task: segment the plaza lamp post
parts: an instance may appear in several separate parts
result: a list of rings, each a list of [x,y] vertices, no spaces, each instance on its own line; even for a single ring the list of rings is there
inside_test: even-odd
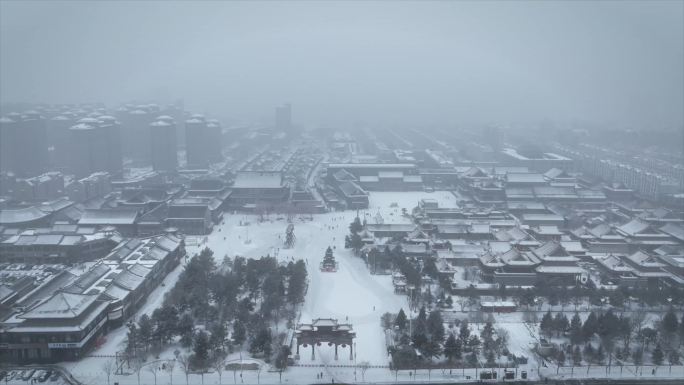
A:
[[[357,372],[358,366],[357,368],[356,354],[357,350],[356,346],[356,342],[353,342],[354,352],[354,357],[353,355],[354,361],[354,373],[355,383],[357,380]]]

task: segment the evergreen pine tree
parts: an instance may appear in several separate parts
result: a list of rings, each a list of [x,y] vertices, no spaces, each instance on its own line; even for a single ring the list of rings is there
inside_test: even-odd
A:
[[[208,367],[209,363],[209,341],[207,333],[203,330],[196,333],[193,342],[193,356],[196,369],[204,369]]]
[[[579,314],[575,313],[570,322],[570,339],[571,343],[575,345],[580,344],[583,340],[582,327],[582,323]]]
[[[602,365],[605,359],[605,355],[603,345],[599,345],[599,346],[596,352],[595,358],[597,363]]]
[[[493,347],[494,340],[493,339],[494,331],[493,326],[491,322],[487,322],[482,330],[480,334],[483,344],[483,348],[487,351],[492,349]]]
[[[444,348],[444,354],[446,358],[450,361],[461,358],[461,342],[455,338],[454,334],[450,334],[445,343]]]
[[[351,224],[350,223],[349,229],[351,234],[356,234],[362,231],[363,230],[363,226],[361,222],[359,217],[357,216]]]
[[[661,365],[663,361],[664,355],[664,354],[660,346],[660,344],[656,344],[656,345],[652,353],[652,360],[655,365]]]
[[[672,365],[678,365],[681,363],[680,360],[680,356],[679,352],[675,349],[673,349],[669,352],[668,356],[668,360],[671,366]]]
[[[428,341],[427,334],[427,321],[425,309],[426,308],[422,307],[417,318],[414,323],[412,339],[415,347],[420,350],[425,346]]]
[[[546,312],[542,318],[540,325],[540,329],[541,333],[548,337],[550,337],[555,329],[553,319],[553,317],[550,311],[550,310]]]
[[[289,273],[288,289],[287,293],[288,301],[292,304],[297,304],[303,302],[307,282],[307,275],[306,264],[301,259],[291,265]]]
[[[215,350],[223,350],[224,343],[226,338],[226,330],[224,322],[219,321],[214,323],[211,329],[210,344],[211,348]]]
[[[440,310],[433,310],[430,314],[427,320],[427,331],[430,336],[431,340],[437,343],[437,344],[441,344],[444,340],[445,331],[441,314]]]
[[[350,237],[350,241],[349,243],[355,254],[358,255],[360,251],[363,247],[363,241],[361,237],[358,233],[353,233]]]
[[[476,335],[472,335],[469,339],[468,342],[468,346],[472,349],[478,349],[481,344],[481,342],[480,338]]]
[[[239,320],[235,320],[233,324],[233,332],[232,337],[235,344],[239,346],[243,344],[246,338],[246,330],[244,324]]]
[[[575,346],[573,353],[572,359],[575,366],[581,366],[582,356],[579,346]]]
[[[427,341],[420,350],[424,357],[431,359],[438,356],[442,353],[441,344],[436,341],[433,339]]]
[[[485,353],[486,359],[486,363],[488,367],[492,367],[496,366],[496,362],[494,352],[490,350]]]
[[[561,350],[559,350],[556,358],[557,360],[558,366],[563,366],[565,365],[566,357],[564,352],[561,348]]]
[[[462,343],[464,345],[466,344],[468,340],[470,335],[470,331],[467,320],[465,320],[461,323],[459,331],[459,339]]]
[[[402,308],[395,319],[395,326],[397,326],[400,330],[404,330],[406,326],[407,321],[407,317],[405,313]]]
[[[139,344],[139,332],[136,324],[132,322],[128,326],[126,351],[129,357],[137,357]]]
[[[184,313],[179,320],[177,333],[181,338],[181,344],[186,347],[191,346],[193,339],[194,323],[195,321],[190,313]]]
[[[557,337],[566,332],[569,326],[569,322],[566,315],[558,312],[554,318],[554,328],[556,331]]]
[[[597,331],[598,323],[597,317],[594,312],[590,312],[582,327],[582,333],[585,341],[590,340]]]
[[[285,345],[281,347],[280,351],[278,351],[275,361],[275,366],[279,373],[280,381],[282,381],[282,372],[287,368],[289,355],[291,354],[290,347]]]
[[[671,308],[666,314],[663,319],[662,324],[663,331],[670,335],[674,335],[677,331],[678,327],[678,321],[674,312]]]
[[[472,352],[472,353],[468,355],[466,359],[467,361],[468,367],[477,367],[478,365],[478,360],[477,356],[475,352]]]
[[[147,314],[143,314],[140,318],[138,323],[139,333],[139,340],[142,348],[147,351],[149,346],[151,342],[153,331],[153,326],[150,318]]]

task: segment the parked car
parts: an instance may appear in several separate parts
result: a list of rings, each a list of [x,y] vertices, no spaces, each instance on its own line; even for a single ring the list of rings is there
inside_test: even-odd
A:
[[[37,369],[33,375],[34,380],[36,380],[42,376],[44,375],[45,371],[41,369]]]
[[[48,380],[52,373],[52,371],[50,370],[45,370],[39,378],[38,376],[38,381],[40,382],[44,382]]]
[[[31,379],[33,375],[36,371],[35,369],[32,369],[24,371],[24,373],[21,377],[22,380],[27,381]]]
[[[10,381],[14,379],[17,375],[17,371],[11,370],[7,373],[5,380],[8,381]]]
[[[57,381],[60,377],[60,373],[58,371],[54,371],[50,377],[50,381],[52,382]]]

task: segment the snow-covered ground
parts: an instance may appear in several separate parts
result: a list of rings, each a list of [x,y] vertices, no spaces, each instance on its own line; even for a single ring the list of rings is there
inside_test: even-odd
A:
[[[344,238],[348,231],[348,225],[356,215],[355,210],[313,215],[313,221],[308,214],[294,218],[296,242],[293,248],[285,249],[283,244],[287,225],[286,216],[272,214],[259,223],[258,216],[226,213],[224,220],[209,236],[186,239],[188,254],[193,255],[206,246],[213,250],[218,263],[225,257],[239,255],[252,258],[268,255],[274,256],[283,261],[302,259],[307,263],[310,283],[299,321],[305,324],[316,318],[336,318],[341,322],[351,322],[356,334],[355,358],[350,361],[348,348],[340,348],[338,361],[334,361],[334,348],[324,344],[316,348],[316,359],[311,361],[311,347],[301,347],[299,364],[283,373],[282,383],[330,383],[332,378],[339,382],[392,382],[430,381],[435,382],[452,382],[476,377],[475,369],[465,370],[420,370],[409,375],[409,371],[391,372],[386,367],[389,362],[380,318],[384,312],[397,313],[401,307],[408,311],[406,296],[394,294],[390,276],[371,275],[360,258],[344,248]],[[372,192],[369,209],[358,213],[372,224],[379,212],[385,223],[409,223],[410,219],[402,216],[402,207],[410,212],[422,198],[436,199],[441,207],[456,207],[456,197],[449,192]],[[103,384],[107,381],[101,368],[106,359],[96,355],[113,355],[124,348],[126,333],[125,326],[108,333],[106,343],[91,353],[95,356],[63,364],[77,378],[87,384]],[[529,350],[537,339],[536,327],[528,328],[522,321],[522,313],[494,314],[496,328],[503,327],[509,331],[509,349],[517,355],[527,356],[531,361],[522,370],[527,370],[530,379],[538,378],[536,360]],[[279,373],[269,372],[265,366],[259,373],[252,371],[222,373],[222,384],[235,382],[271,384],[279,383]],[[173,287],[182,269],[182,264],[165,278],[164,285],[154,290],[136,316],[150,313],[162,303],[164,293]],[[318,270],[327,246],[333,247],[338,266],[338,272],[325,273]],[[112,383],[137,384],[137,375],[112,376]],[[154,376],[148,370],[141,370],[141,384],[154,384]],[[574,373],[575,377],[606,376],[595,373],[599,368],[591,369],[589,375],[584,368]],[[367,360],[373,366],[362,375],[361,371],[350,366]],[[219,384],[219,374],[209,373],[204,376],[204,384]],[[185,375],[177,367],[173,373],[173,383],[185,383]],[[158,371],[157,384],[168,384],[171,379],[166,372]],[[160,359],[173,359],[174,346],[160,354]],[[556,367],[541,368],[544,376],[555,376]],[[190,384],[203,383],[200,375],[189,375]],[[470,324],[475,333],[484,325]],[[234,353],[228,359],[240,360],[240,353]],[[658,369],[658,376],[668,372],[666,367]],[[682,369],[673,368],[672,374],[680,374]],[[321,380],[316,377],[319,372],[325,374]],[[242,357],[247,359],[247,353],[242,352]]]
[[[374,365],[385,365],[389,363],[380,321],[381,315],[386,312],[397,313],[400,308],[408,309],[406,297],[394,293],[390,276],[379,276],[371,275],[361,259],[348,250],[344,250],[344,238],[348,233],[348,227],[356,215],[355,210],[314,215],[312,221],[307,214],[294,219],[296,241],[294,248],[284,249],[285,230],[287,225],[285,216],[272,214],[261,223],[256,215],[227,215],[222,223],[201,243],[188,247],[188,252],[194,254],[206,246],[213,250],[216,260],[237,255],[254,258],[267,255],[275,256],[282,261],[304,259],[307,263],[310,283],[299,322],[307,323],[316,318],[336,318],[341,322],[351,322],[356,333],[356,362],[367,361]],[[454,206],[455,197],[448,192],[418,193],[371,193],[370,209],[358,213],[372,223],[379,212],[385,223],[409,223],[410,219],[401,216],[403,207],[410,212],[421,198],[437,199],[446,206]],[[316,348],[316,360],[311,362],[311,347],[300,349],[300,364],[334,364],[334,348],[323,345]],[[339,270],[333,273],[325,273],[318,270],[327,246],[333,247]],[[335,364],[354,364],[349,359],[349,348],[339,348],[339,359]]]

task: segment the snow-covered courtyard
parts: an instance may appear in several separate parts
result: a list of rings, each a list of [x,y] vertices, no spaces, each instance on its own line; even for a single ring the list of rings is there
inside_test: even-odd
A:
[[[288,222],[285,214],[272,214],[265,216],[226,213],[221,223],[207,237],[190,237],[186,238],[188,255],[192,256],[207,246],[211,249],[218,263],[225,257],[243,256],[251,259],[269,255],[283,262],[300,259],[306,261],[309,280],[308,289],[298,322],[308,323],[317,318],[335,318],[342,323],[351,323],[356,334],[354,355],[350,360],[349,347],[340,347],[338,360],[334,360],[334,348],[324,344],[315,347],[315,359],[311,360],[311,346],[300,348],[299,360],[283,374],[282,381],[286,383],[351,382],[435,381],[439,382],[460,381],[476,378],[476,370],[422,370],[412,373],[405,371],[396,372],[390,371],[384,330],[381,326],[381,315],[387,312],[396,313],[402,308],[408,313],[408,297],[394,293],[390,275],[371,275],[362,259],[344,247],[344,239],[349,231],[349,225],[357,215],[356,210],[321,214],[296,216],[293,220],[296,239],[294,246],[288,249],[284,248],[285,233]],[[441,207],[456,207],[457,198],[451,192],[370,193],[370,208],[357,214],[372,224],[381,216],[384,223],[410,223],[411,219],[402,215],[402,208],[410,212],[422,198],[436,199]],[[528,371],[528,379],[538,379],[540,369],[543,376],[556,377],[556,367],[541,367],[531,350],[538,338],[536,326],[527,326],[520,313],[494,315],[497,328],[505,328],[509,333],[509,349],[516,355],[529,357],[529,362],[518,369]],[[124,348],[127,328],[119,327],[108,334],[104,344],[80,361],[63,364],[79,380],[89,384],[103,384],[106,380],[101,368],[105,360]],[[265,367],[260,371],[224,372],[221,381],[225,383],[279,383],[279,374]],[[181,263],[150,296],[137,315],[150,314],[161,304],[165,292],[173,286],[183,268]],[[332,247],[338,265],[336,272],[322,272],[319,267],[328,246]],[[178,367],[170,377],[164,370],[157,373],[157,383],[185,383],[185,375]],[[194,374],[189,377],[190,383],[219,383],[218,373],[207,373],[203,378]],[[124,384],[138,384],[138,377],[134,374],[114,376],[112,380]],[[141,370],[141,383],[156,383],[151,371]],[[164,350],[160,355],[160,360],[173,359],[175,347]],[[248,352],[236,352],[229,355],[228,360],[248,359]],[[575,377],[597,375],[596,368],[587,373],[585,368],[572,373]],[[356,365],[366,361],[371,367],[363,373]],[[476,335],[483,324],[470,323],[470,327]],[[557,377],[570,377],[564,367]],[[663,368],[657,375],[667,376],[668,371]],[[462,313],[458,318],[467,319],[469,313]],[[293,356],[297,348],[293,345]]]

